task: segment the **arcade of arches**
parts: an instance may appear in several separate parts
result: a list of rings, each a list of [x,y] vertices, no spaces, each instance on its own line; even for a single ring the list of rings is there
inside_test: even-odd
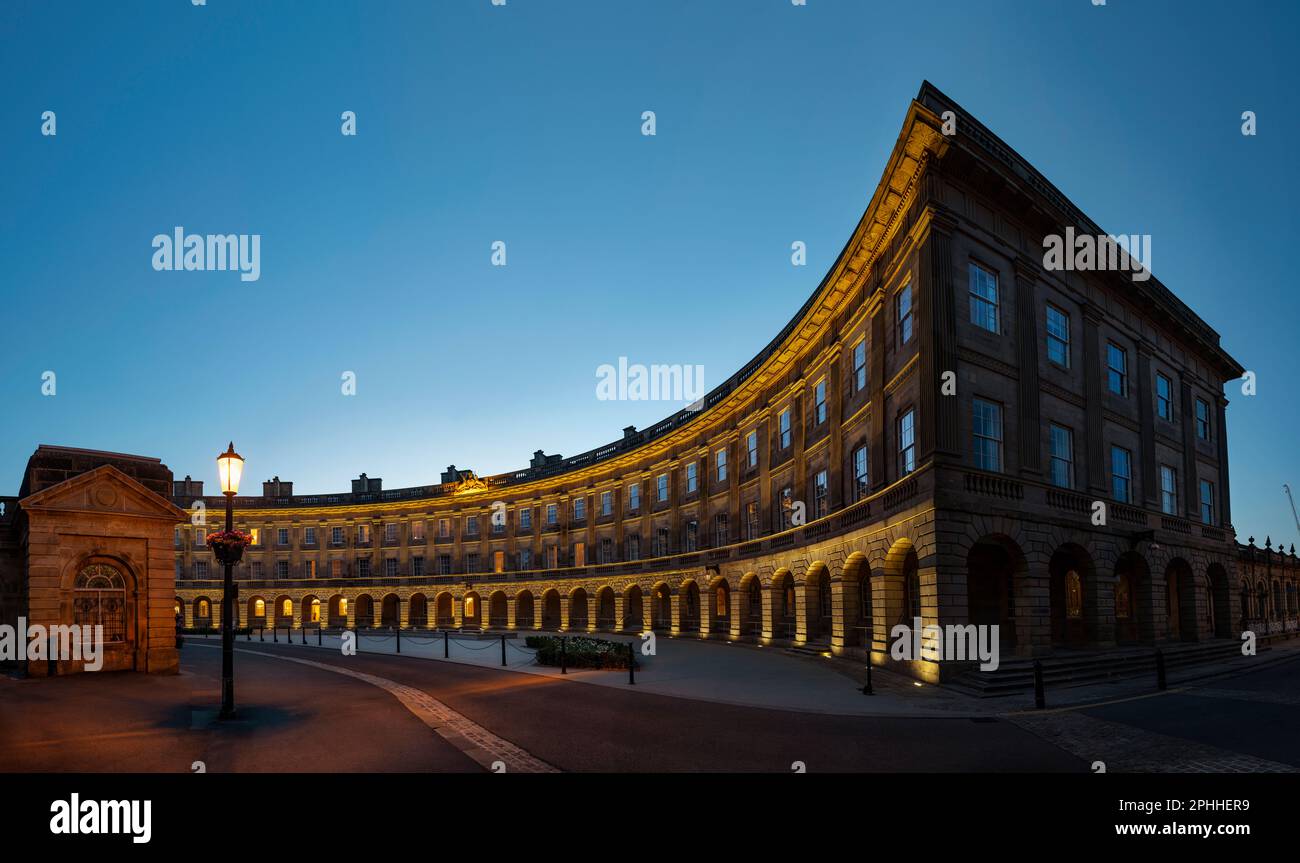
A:
[[[1296,630],[1300,566],[1283,555],[1266,578],[1232,580],[1236,561],[1195,552],[1098,549],[1084,541],[1065,541],[1048,550],[1031,551],[1006,534],[989,534],[967,544],[961,554],[935,555],[932,541],[895,537],[890,541],[805,550],[806,558],[751,561],[732,569],[664,573],[617,581],[588,578],[534,580],[526,583],[488,578],[468,584],[374,588],[354,584],[279,591],[249,591],[238,605],[239,625],[257,627],[393,627],[634,633],[649,629],[677,636],[819,647],[834,653],[891,665],[888,640],[893,627],[921,618],[923,625],[998,624],[1002,656],[1034,656],[1071,651],[1236,637],[1245,628],[1266,632]],[[220,618],[219,595],[181,588],[174,607],[191,627],[216,626]],[[924,679],[938,680],[959,667],[917,659],[902,669]],[[951,573],[935,561],[960,561]]]

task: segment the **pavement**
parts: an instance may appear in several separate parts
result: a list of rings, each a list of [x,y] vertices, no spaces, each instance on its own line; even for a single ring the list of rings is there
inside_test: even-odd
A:
[[[1295,771],[1299,767],[1300,651],[1272,651],[1268,662],[1228,664],[1218,675],[1176,682],[1163,694],[1144,681],[1053,691],[1047,711],[1025,710],[1005,699],[975,698],[879,671],[873,676],[878,695],[861,694],[857,664],[781,651],[658,637],[655,656],[642,656],[634,687],[624,671],[570,671],[537,667],[522,640],[506,639],[507,668],[501,669],[501,640],[452,639],[450,659],[441,659],[442,641],[403,639],[400,657],[393,639],[362,638],[360,654],[345,657],[337,648],[243,640],[236,642],[238,720],[218,723],[220,656],[217,639],[189,639],[182,651],[182,674],[172,677],[105,673],[23,681],[0,677],[0,771],[287,772],[788,771],[1163,772]],[[1079,703],[1084,690],[1110,697]]]

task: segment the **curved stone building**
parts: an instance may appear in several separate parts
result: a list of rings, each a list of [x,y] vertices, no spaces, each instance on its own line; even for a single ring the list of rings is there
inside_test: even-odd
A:
[[[1242,591],[1229,505],[1224,383],[1244,373],[1210,328],[1156,279],[1127,270],[1045,267],[1044,237],[1104,233],[1015,151],[928,83],[911,104],[878,186],[834,265],[787,325],[752,360],[690,409],[576,457],[537,455],[524,470],[484,477],[451,467],[436,485],[390,491],[364,474],[347,494],[297,495],[278,479],[235,501],[237,525],[258,537],[238,568],[240,625],[468,627],[581,631],[654,629],[703,638],[799,645],[896,665],[925,680],[946,678],[970,663],[892,655],[890,633],[900,623],[999,625],[1003,657],[1232,637],[1259,614],[1259,603]],[[220,615],[220,571],[196,526],[175,529],[176,603],[190,626],[216,625]],[[1282,557],[1278,606],[1282,628],[1295,625],[1295,557]],[[174,504],[219,513],[224,503],[188,479],[175,483]]]

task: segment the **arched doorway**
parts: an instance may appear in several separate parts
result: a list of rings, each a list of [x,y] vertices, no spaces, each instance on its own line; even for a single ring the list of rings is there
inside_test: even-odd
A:
[[[1197,641],[1197,627],[1195,587],[1191,566],[1184,559],[1176,558],[1167,565],[1165,576],[1166,584],[1166,637],[1172,640]]]
[[[206,628],[212,626],[212,603],[208,597],[200,597],[193,601],[193,625],[197,628]]]
[[[616,610],[615,595],[612,587],[606,586],[601,588],[598,594],[597,609],[597,628],[606,631],[613,631],[616,627]]]
[[[730,589],[726,579],[718,578],[711,587],[710,614],[710,633],[716,635],[728,635],[730,630]]]
[[[584,631],[588,629],[589,619],[589,607],[587,593],[583,588],[578,587],[571,592],[569,600],[569,622],[568,627],[569,631]]]
[[[276,600],[274,605],[275,613],[275,627],[292,627],[294,622],[294,605],[292,599],[286,595],[280,595]]]
[[[462,629],[469,628],[482,628],[482,619],[483,611],[481,605],[481,600],[477,592],[470,591],[463,597],[462,616]]]
[[[391,593],[383,597],[381,605],[381,627],[388,629],[397,629],[400,625],[400,601],[398,595]]]
[[[257,629],[265,628],[266,624],[267,613],[266,602],[264,598],[260,596],[252,596],[247,602],[247,611],[250,626]]]
[[[505,629],[508,625],[508,606],[507,599],[503,591],[497,590],[492,593],[489,599],[489,628]]]
[[[437,595],[435,602],[435,606],[436,624],[438,628],[447,629],[454,627],[454,619],[453,596],[448,592],[442,592]]]
[[[1065,543],[1054,552],[1049,562],[1050,645],[1055,648],[1083,648],[1092,636],[1092,624],[1094,614],[1090,597],[1093,590],[1094,570],[1090,556],[1081,546]]]
[[[762,586],[758,577],[752,573],[748,573],[742,580],[742,589],[744,593],[744,599],[741,631],[743,635],[754,637],[761,636],[763,620]]]
[[[422,593],[416,593],[411,596],[409,604],[408,615],[409,625],[413,627],[418,627],[427,628],[429,624],[428,613],[428,603],[426,595]]]
[[[806,610],[807,641],[814,643],[828,643],[833,632],[832,611],[832,595],[828,569],[824,564],[816,563],[810,568],[805,577],[804,595]]]
[[[1017,572],[1024,572],[1023,557],[1018,546],[1007,537],[986,537],[973,545],[967,556],[968,619],[971,624],[982,627],[998,627],[999,651],[1013,652],[1019,643],[1015,597],[1015,583]],[[919,611],[919,603],[913,608],[915,617]],[[916,557],[913,550],[908,557],[910,561]],[[905,587],[905,594],[912,592]]]
[[[1149,571],[1145,559],[1133,550],[1120,555],[1116,562],[1113,589],[1113,602],[1115,625],[1115,641],[1121,645],[1129,645],[1153,642],[1154,632],[1151,610]]]
[[[773,637],[781,639],[794,639],[796,632],[796,604],[794,578],[788,570],[779,570],[773,578],[772,584],[773,622]]]
[[[347,625],[348,607],[348,599],[342,595],[336,594],[329,599],[328,610],[329,626],[332,628],[345,628]]]
[[[654,589],[652,596],[652,629],[661,631],[671,629],[671,592],[666,584],[660,583]]]
[[[304,616],[303,621],[304,626],[316,627],[321,625],[322,619],[322,605],[319,599],[313,595],[309,595],[303,598],[302,611]]]
[[[371,628],[374,624],[374,620],[373,599],[367,594],[361,594],[356,598],[354,627],[360,629],[366,629]]]
[[[559,630],[561,621],[561,606],[559,594],[555,589],[549,589],[544,594],[542,612],[542,629],[552,631]]]
[[[866,557],[860,552],[853,552],[845,563],[842,578],[845,591],[845,646],[870,647],[872,638],[873,612],[873,601],[871,589],[870,567]]]
[[[527,590],[522,590],[517,593],[515,598],[516,610],[516,628],[529,629],[535,628],[536,624],[534,617],[534,599],[532,593]]]
[[[680,632],[698,632],[700,627],[700,616],[701,612],[700,593],[698,584],[692,579],[684,582],[679,591],[680,613],[679,628]]]
[[[625,589],[624,596],[624,614],[623,627],[625,631],[638,633],[644,630],[643,619],[644,599],[640,585],[632,584]]]

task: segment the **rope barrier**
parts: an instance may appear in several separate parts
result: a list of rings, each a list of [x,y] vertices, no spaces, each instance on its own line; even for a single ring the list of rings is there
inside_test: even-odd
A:
[[[489,643],[481,647],[468,647],[465,649],[478,650],[482,650],[498,646],[494,643]],[[459,645],[463,645],[463,642],[458,639],[450,639]]]

